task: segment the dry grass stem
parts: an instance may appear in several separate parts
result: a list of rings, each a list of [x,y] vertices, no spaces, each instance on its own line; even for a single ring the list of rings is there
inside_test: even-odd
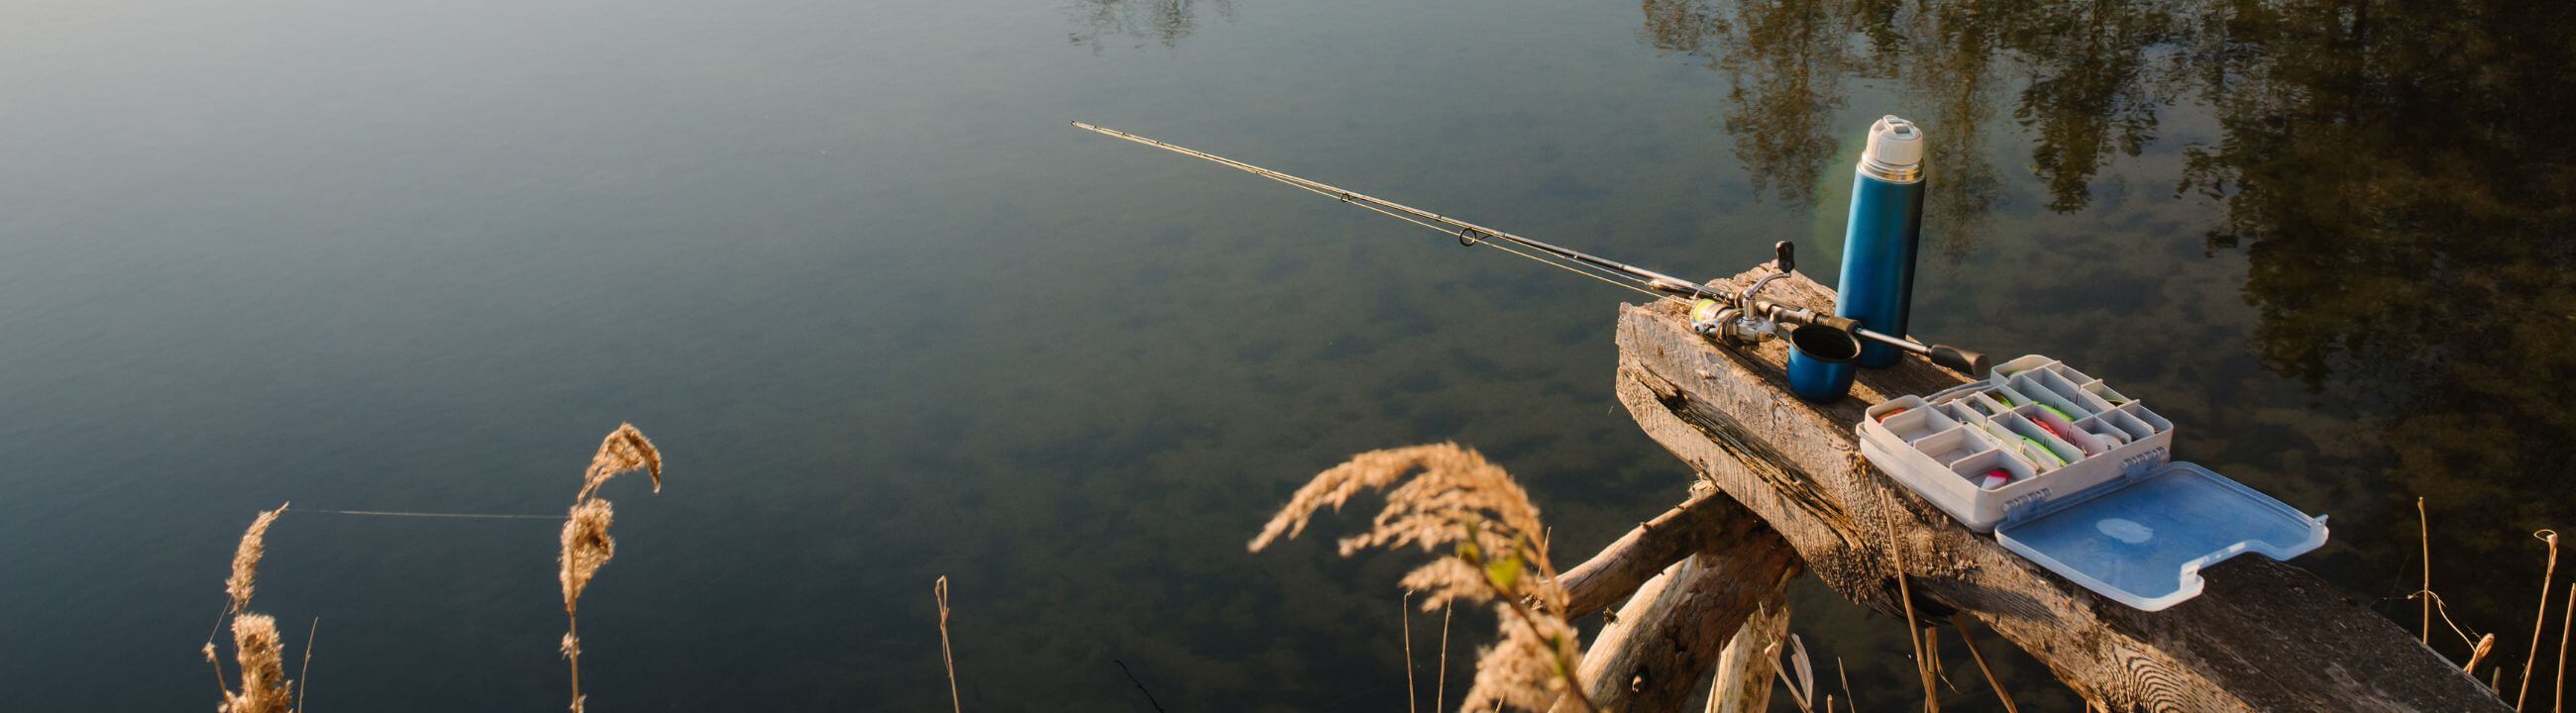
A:
[[[1410,645],[1409,598],[1411,592],[1407,591],[1400,595],[1399,604],[1400,627],[1402,633],[1404,664],[1407,682],[1408,713],[1418,712],[1417,693],[1418,684],[1415,679],[1415,673]]]
[[[2548,546],[2548,556],[2539,601],[2539,607],[2535,616],[2530,642],[2515,701],[2515,710],[2521,711],[2530,686],[2530,681],[2537,655],[2537,649],[2545,623],[2547,601],[2552,591],[2551,587],[2557,555],[2558,534],[2553,531],[2544,529],[2534,533],[2535,537],[2543,540]]]
[[[2496,637],[2490,633],[2481,637],[2476,643],[2469,659],[2463,667],[2463,672],[2471,674],[2473,679],[2474,669],[2483,661],[2493,648]]]
[[[278,509],[260,512],[241,537],[231,564],[231,573],[226,582],[226,590],[231,600],[231,613],[238,614],[246,608],[254,593],[257,569],[264,552],[264,537],[269,528],[287,508],[288,504],[282,504]]]
[[[1971,654],[1980,671],[1998,696],[2007,713],[2018,713],[2018,708],[2008,691],[1993,672],[1976,647],[1964,616],[1954,616],[1952,620],[1957,629],[1963,645]]]
[[[2419,538],[2423,565],[2421,591],[2430,593],[2431,565],[2429,543],[2429,520],[2426,514],[2424,498],[2419,497],[2416,504],[2419,516]],[[2420,642],[2429,646],[2431,625],[2433,618],[2433,602],[2428,598],[2423,603]]]
[[[1458,602],[1494,603],[1501,635],[1479,658],[1475,680],[1461,708],[1475,709],[1496,703],[1543,711],[1564,697],[1586,711],[1595,709],[1578,680],[1580,653],[1576,631],[1560,615],[1568,600],[1547,553],[1546,531],[1526,493],[1504,470],[1454,442],[1368,452],[1321,473],[1296,492],[1247,547],[1257,552],[1282,537],[1298,537],[1314,514],[1327,508],[1336,510],[1361,491],[1385,490],[1385,504],[1366,531],[1340,540],[1340,551],[1345,557],[1363,548],[1417,546],[1427,552],[1446,547],[1450,552],[1408,573],[1399,585],[1425,596],[1424,611]]]
[[[2439,619],[2461,640],[2464,645],[2475,646],[2477,640],[2464,630],[2448,615],[2447,604],[2439,595],[2428,590],[2424,590],[2410,594],[2409,598],[2421,597],[2427,600],[2429,605],[2439,615]]]
[[[2570,630],[2576,630],[2576,584],[2571,584],[2567,598],[2562,605],[2562,636],[2558,656],[2553,694],[2553,713],[2563,712],[2564,692],[2564,676]]]
[[[1890,535],[1885,545],[1899,586],[1898,592],[1908,628],[1908,642],[1924,694],[1924,709],[1932,713],[1938,713],[1937,695],[1930,666],[1924,655],[1921,635],[1922,629],[1913,610],[1908,571],[1904,555],[1905,541],[1896,535],[1894,520],[1897,504],[1886,496],[1885,491],[1877,491],[1881,528]],[[1852,453],[1848,465],[1866,478],[1874,468],[1858,453]]]
[[[296,712],[301,713],[310,705],[307,693],[309,686],[309,673],[314,643],[318,632],[318,616],[308,625],[308,634],[301,667],[296,683],[296,691],[294,697]]]
[[[1445,685],[1446,665],[1451,616],[1454,611],[1454,602],[1443,604],[1442,634],[1438,657],[1433,713],[1440,713],[1445,703]]]
[[[1789,646],[1787,654],[1792,663],[1792,670],[1783,670],[1779,662],[1783,652],[1782,642],[1774,642],[1764,647],[1763,654],[1765,661],[1772,669],[1777,679],[1790,695],[1790,699],[1802,712],[1813,713],[1813,692],[1814,682],[1811,662],[1801,639],[1797,634],[1790,634],[1786,642]]]
[[[1936,625],[1923,630],[1924,648],[1931,663],[1933,673],[1940,683],[1954,693],[1958,692],[1956,685],[1947,678],[1943,659],[1937,649],[1937,639],[1938,629]]]
[[[1842,657],[1836,656],[1836,667],[1839,680],[1843,690],[1843,700],[1846,707],[1857,710],[1856,697],[1850,689],[1847,672]]]
[[[934,593],[938,614],[938,621],[942,642],[943,663],[945,667],[952,696],[952,712],[962,713],[962,704],[954,672],[955,668],[948,629],[948,622],[950,611],[948,600],[948,579],[944,575],[937,578],[934,585]]]

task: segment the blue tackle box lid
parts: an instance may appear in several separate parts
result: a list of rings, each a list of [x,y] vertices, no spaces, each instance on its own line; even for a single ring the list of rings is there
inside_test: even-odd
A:
[[[1994,532],[2000,544],[2093,591],[2144,611],[2159,611],[2198,595],[2203,587],[2200,569],[2246,551],[2260,552],[2276,560],[2286,560],[2319,547],[2329,538],[2324,516],[2312,518],[2279,501],[2192,463],[2169,462],[2139,475],[2101,486],[2067,501],[2044,505],[2030,513],[2008,518]]]

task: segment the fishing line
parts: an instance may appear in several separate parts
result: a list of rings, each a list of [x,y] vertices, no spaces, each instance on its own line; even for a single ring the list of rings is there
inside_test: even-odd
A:
[[[487,513],[424,512],[408,511],[351,510],[316,509],[307,508],[293,511],[299,513],[321,513],[360,516],[451,519],[540,520],[565,520],[568,516],[562,515]]]

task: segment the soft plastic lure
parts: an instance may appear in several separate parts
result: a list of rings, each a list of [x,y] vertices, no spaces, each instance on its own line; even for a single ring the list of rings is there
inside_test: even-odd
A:
[[[2069,463],[2039,442],[2026,436],[2020,438],[2027,447],[2027,450],[2034,451],[2044,456],[2059,467],[2064,467]]]

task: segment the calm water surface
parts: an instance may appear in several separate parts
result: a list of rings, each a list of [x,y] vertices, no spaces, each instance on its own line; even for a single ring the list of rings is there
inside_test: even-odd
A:
[[[2524,632],[2540,562],[2530,529],[2569,524],[2576,279],[2574,7],[2562,3],[1773,1],[1232,1],[90,3],[30,0],[0,13],[0,539],[0,667],[24,710],[188,710],[214,701],[197,643],[216,613],[231,543],[257,508],[560,512],[597,437],[632,420],[670,456],[667,490],[615,485],[622,548],[583,602],[594,710],[934,710],[946,705],[930,581],[952,577],[957,667],[970,709],[1147,709],[1139,682],[1168,709],[1397,709],[1405,699],[1395,580],[1416,554],[1336,559],[1325,535],[1252,556],[1241,545],[1294,485],[1356,451],[1451,438],[1484,449],[1529,485],[1567,552],[1587,551],[1681,496],[1689,475],[1614,408],[1613,291],[1244,176],[1069,129],[1073,118],[1124,128],[1689,275],[1734,273],[1786,238],[1831,265],[1860,134],[1883,112],[1919,119],[1936,147],[1916,330],[1999,354],[2050,353],[2118,383],[2182,424],[2181,455],[2335,520],[2336,542],[2301,563],[2412,626],[2416,495],[2429,498],[2440,588],[2470,631]],[[310,690],[322,710],[557,710],[563,703],[552,524],[362,518],[303,512],[274,530],[256,609],[320,627]],[[1908,699],[1900,625],[1809,587],[1795,621],[1874,708]],[[2028,706],[2071,705],[2039,666],[2000,656]],[[1425,688],[1438,625],[1414,618]],[[1461,650],[1489,620],[1460,617]]]

